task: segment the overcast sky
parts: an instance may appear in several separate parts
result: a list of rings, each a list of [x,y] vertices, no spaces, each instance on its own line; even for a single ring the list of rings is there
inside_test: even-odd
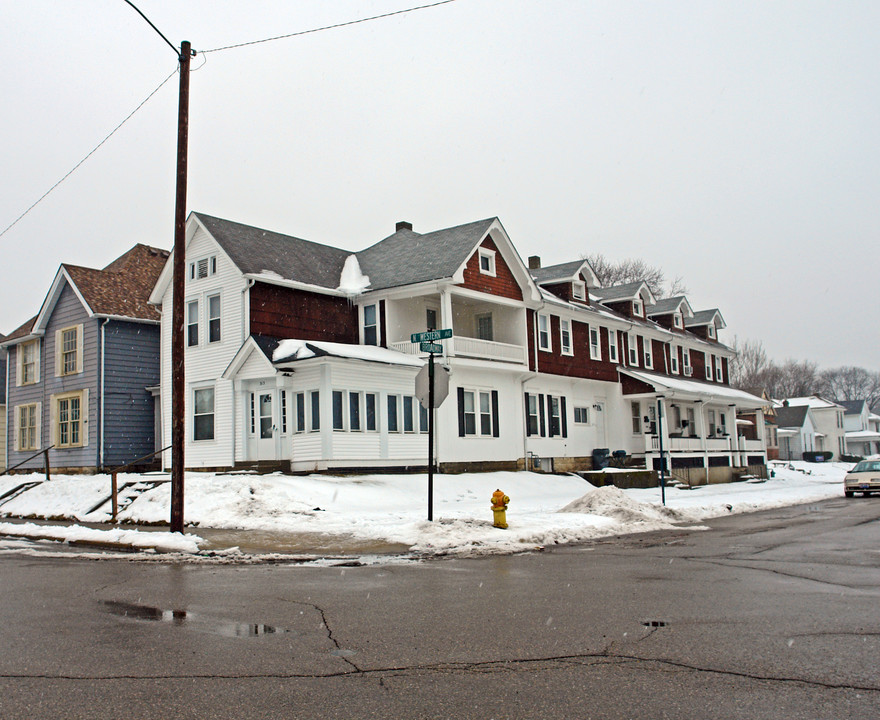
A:
[[[600,251],[612,260],[638,256],[685,280],[694,309],[719,307],[729,327],[723,338],[761,340],[772,359],[813,359],[823,367],[853,364],[880,370],[878,293],[880,189],[880,3],[875,2],[460,0],[442,6],[324,32],[200,55],[192,63],[188,208],[356,251],[389,235],[399,219],[424,232],[498,215],[523,259],[537,253],[547,266]],[[0,31],[0,168],[0,231],[78,162],[177,67],[173,50],[122,0],[0,0],[3,22]],[[42,203],[0,239],[0,332],[7,333],[36,313],[61,262],[101,268],[137,242],[168,248],[173,244],[177,75]],[[175,45],[188,39],[198,52],[416,6],[420,0],[349,0],[319,1],[135,0],[138,6]]]

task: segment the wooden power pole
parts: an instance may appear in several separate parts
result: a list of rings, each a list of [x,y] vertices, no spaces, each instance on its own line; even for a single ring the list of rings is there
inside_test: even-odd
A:
[[[186,417],[185,388],[184,302],[185,264],[185,233],[186,209],[188,133],[189,79],[190,73],[191,45],[190,41],[183,41],[180,48],[179,61],[180,80],[179,101],[175,228],[173,255],[171,358],[172,382],[172,404],[171,408],[172,434],[172,472],[170,528],[172,532],[184,533],[184,512],[185,422]]]

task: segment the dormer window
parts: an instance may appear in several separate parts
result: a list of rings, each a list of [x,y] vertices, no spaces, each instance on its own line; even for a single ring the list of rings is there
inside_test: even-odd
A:
[[[683,322],[681,313],[674,313],[673,319],[674,327],[681,329],[683,326]]]
[[[195,280],[203,279],[216,274],[217,270],[217,259],[215,255],[210,257],[202,258],[190,263],[190,267],[189,280]]]
[[[708,337],[712,339],[716,339],[716,329],[714,324],[710,324],[707,329],[708,329]]]
[[[578,300],[582,301],[586,299],[586,294],[585,283],[581,281],[574,281],[572,284],[572,298]]]
[[[635,299],[632,303],[632,311],[634,316],[643,316],[643,302],[639,299]]]
[[[492,276],[496,276],[495,251],[484,248],[479,248],[479,265],[480,273]]]

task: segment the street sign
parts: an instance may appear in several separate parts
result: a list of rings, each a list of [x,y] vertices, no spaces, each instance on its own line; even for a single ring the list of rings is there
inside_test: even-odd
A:
[[[440,330],[433,330],[420,333],[413,333],[411,336],[411,343],[431,342],[439,340],[452,338],[452,329],[442,329]]]
[[[442,354],[443,350],[443,346],[441,344],[428,342],[420,342],[420,351],[424,352]]]
[[[434,370],[434,407],[438,408],[446,398],[449,392],[449,381],[450,375],[449,370],[439,365],[435,365]],[[419,372],[415,379],[415,395],[419,400],[422,406],[428,409],[429,403],[429,377],[430,373],[429,366],[425,365]]]

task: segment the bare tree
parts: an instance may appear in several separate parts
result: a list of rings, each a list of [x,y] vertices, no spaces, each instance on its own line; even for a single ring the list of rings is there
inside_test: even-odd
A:
[[[791,359],[787,359],[780,368],[780,375],[774,396],[778,398],[799,397],[814,394],[818,385],[818,364],[811,361],[798,361]]]
[[[825,397],[838,401],[864,400],[868,402],[869,407],[875,406],[880,400],[880,372],[871,372],[863,368],[854,366],[842,366],[842,367],[825,370],[819,374],[819,392]]]
[[[737,354],[730,362],[730,380],[732,385],[737,388],[749,390],[766,389],[766,373],[771,364],[761,341],[759,340],[754,341],[750,340],[741,343],[736,335],[731,346]]]
[[[626,259],[614,262],[605,257],[602,253],[595,253],[586,257],[596,274],[601,285],[605,287],[641,281],[645,282],[652,293],[658,298],[670,297],[686,294],[688,290],[681,277],[677,277],[668,283],[664,271],[659,267],[650,265],[642,259]]]

